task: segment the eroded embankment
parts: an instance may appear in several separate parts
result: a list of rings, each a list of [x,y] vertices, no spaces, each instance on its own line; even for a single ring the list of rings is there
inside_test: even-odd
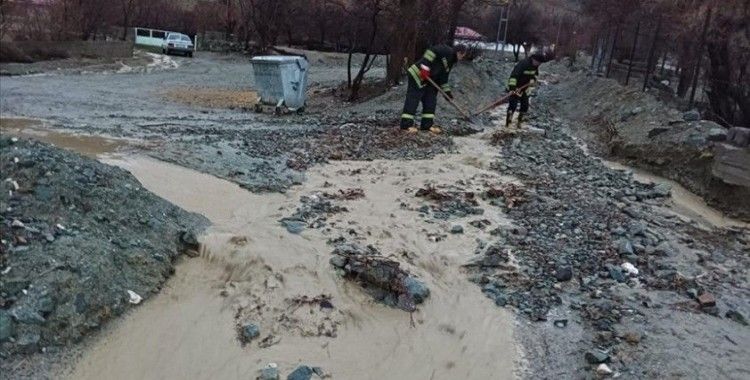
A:
[[[10,368],[23,370],[22,356],[68,346],[77,342],[113,318],[127,311],[141,299],[146,299],[157,292],[174,269],[173,262],[183,251],[196,245],[195,237],[207,224],[205,218],[185,211],[145,190],[135,178],[125,171],[50,145],[29,140],[3,136],[0,140],[0,171],[3,177],[0,205],[2,211],[0,251],[0,355],[3,359],[3,372]],[[44,136],[92,153],[104,148],[81,139],[57,135]],[[3,135],[10,131],[3,126]]]
[[[640,88],[624,87],[614,80],[594,77],[582,72],[570,72],[558,65],[551,69],[560,74],[555,79],[556,84],[549,86],[540,93],[540,105],[553,111],[556,115],[571,121],[571,131],[586,141],[596,153],[651,172],[677,182],[726,214],[750,222],[750,186],[731,180],[720,177],[715,169],[719,155],[718,146],[728,133],[725,128],[713,122],[702,120],[697,112],[683,113],[663,103],[650,93],[641,92]]]

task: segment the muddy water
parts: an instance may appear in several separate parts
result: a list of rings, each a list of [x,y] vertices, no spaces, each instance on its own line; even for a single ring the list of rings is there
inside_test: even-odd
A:
[[[183,261],[162,292],[110,327],[94,341],[69,375],[74,379],[125,378],[253,378],[268,362],[277,362],[283,375],[301,363],[320,366],[339,379],[464,379],[513,378],[519,356],[512,337],[513,328],[510,314],[484,297],[459,269],[475,249],[479,230],[450,236],[436,244],[425,237],[428,232],[448,230],[449,225],[436,225],[420,220],[416,212],[401,209],[400,202],[413,200],[413,191],[428,181],[447,184],[476,175],[497,182],[509,180],[485,171],[491,156],[478,154],[445,155],[431,161],[407,162],[392,161],[342,162],[311,170],[308,183],[286,194],[252,194],[227,181],[147,158],[134,157],[103,160],[129,170],[151,191],[188,210],[205,215],[215,224],[202,240],[206,248],[200,257]],[[291,235],[275,221],[295,210],[299,197],[317,190],[362,187],[367,198],[346,203],[349,212],[340,214],[336,224],[345,230],[354,226],[368,237],[362,243],[373,244],[386,254],[394,255],[411,271],[427,282],[433,294],[413,315],[377,304],[352,285],[337,277],[328,263],[331,249],[321,231],[308,230],[299,235]],[[336,309],[334,319],[340,322],[335,338],[300,333],[314,330],[320,316],[312,312],[280,330],[279,321],[290,316],[282,311],[256,317],[262,332],[273,331],[276,344],[263,349],[252,343],[243,348],[236,339],[234,316],[240,306],[279,305],[287,298],[330,294]],[[459,140],[462,151],[488,152],[479,140]],[[500,214],[484,216],[497,224],[508,223]]]
[[[210,379],[254,378],[258,370],[270,362],[278,363],[283,375],[299,364],[319,365],[338,379],[502,379],[516,377],[523,357],[513,339],[513,324],[509,313],[494,306],[461,272],[460,265],[472,257],[477,238],[488,239],[482,231],[468,227],[463,235],[448,235],[437,243],[425,236],[449,230],[449,223],[428,223],[400,205],[406,203],[416,207],[413,192],[426,183],[449,184],[468,179],[496,183],[515,181],[487,170],[496,155],[479,137],[456,138],[459,154],[439,156],[429,161],[339,162],[310,170],[307,183],[285,194],[252,194],[229,182],[174,165],[139,156],[111,155],[128,143],[90,136],[73,136],[45,130],[43,124],[24,119],[2,119],[3,133],[36,138],[87,154],[131,171],[149,190],[186,209],[207,216],[214,224],[202,239],[205,248],[199,257],[181,261],[162,291],[119,320],[113,321],[102,334],[92,339],[81,358],[66,373],[69,378],[81,379],[182,378]],[[328,263],[331,247],[324,242],[353,228],[359,231],[359,242],[375,245],[429,284],[433,294],[413,315],[376,304],[357,287],[335,276]],[[292,213],[301,195],[352,187],[363,188],[366,198],[345,202],[349,212],[337,215],[331,232],[308,230],[294,236],[279,226],[277,220]],[[702,204],[698,198],[672,183],[675,211],[714,225],[731,225],[735,222]],[[264,349],[253,343],[242,347],[237,340],[235,316],[243,309],[256,307],[269,311],[254,316],[264,335],[273,335],[272,344]],[[330,294],[336,311],[324,316],[320,310],[307,309],[304,316],[287,310],[284,302],[295,297]],[[334,338],[315,334],[316,327],[329,318],[339,324]],[[510,223],[503,216],[487,206],[485,216],[496,226]],[[635,171],[636,180],[666,181]],[[466,225],[467,219],[450,222]],[[612,168],[625,169],[610,162]]]
[[[705,228],[716,227],[722,228],[731,227],[735,227],[750,228],[750,223],[743,222],[739,220],[728,217],[720,211],[713,208],[706,203],[702,198],[691,192],[678,183],[674,181],[658,176],[644,170],[631,167],[615,162],[601,159],[604,165],[612,169],[619,170],[626,170],[632,172],[634,180],[644,183],[665,183],[671,186],[671,191],[670,208],[678,215],[689,218],[696,221]]]
[[[684,218],[696,221],[699,226],[707,229],[714,228],[724,228],[731,227],[750,228],[750,224],[733,218],[728,217],[720,211],[708,205],[702,198],[688,190],[677,182],[654,174],[644,170],[622,164],[618,162],[612,161],[597,157],[605,166],[613,170],[628,171],[632,173],[635,180],[644,183],[661,183],[668,184],[671,188],[671,198],[668,204],[668,208],[675,214]],[[579,139],[575,139],[585,154],[592,155],[585,142]]]
[[[80,135],[56,131],[50,129],[46,127],[44,121],[38,119],[16,118],[6,118],[0,118],[0,132],[4,135],[8,135],[23,138],[29,138],[49,143],[59,147],[76,151],[86,156],[94,158],[100,155],[120,151],[128,146],[132,143],[126,140],[99,136],[85,135]]]

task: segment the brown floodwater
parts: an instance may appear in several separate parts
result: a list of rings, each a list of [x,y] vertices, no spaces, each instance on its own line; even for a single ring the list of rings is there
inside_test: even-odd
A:
[[[10,118],[2,117],[0,120],[0,134],[23,138],[27,138],[49,143],[62,148],[75,151],[86,156],[94,158],[100,155],[117,152],[129,146],[132,143],[127,140],[101,136],[87,135],[54,130],[46,127],[44,120],[24,118]]]
[[[285,193],[256,194],[213,176],[143,156],[122,153],[127,146],[137,146],[138,142],[50,131],[39,120],[0,119],[3,133],[40,140],[83,153],[129,171],[150,191],[187,210],[205,215],[213,224],[201,238],[202,250],[198,258],[183,258],[161,291],[127,314],[109,323],[102,332],[86,341],[81,358],[62,372],[70,379],[253,379],[267,363],[277,363],[283,377],[299,364],[319,366],[338,379],[505,379],[517,377],[524,364],[524,355],[514,337],[514,320],[509,311],[497,307],[468,280],[460,267],[472,257],[477,238],[490,239],[479,228],[435,242],[424,237],[431,231],[445,231],[450,226],[428,223],[400,205],[406,192],[429,183],[451,183],[476,176],[499,182],[516,181],[487,170],[494,157],[484,141],[475,137],[456,139],[459,154],[441,155],[432,160],[404,162],[397,161],[339,162],[310,169],[306,183]],[[331,246],[325,243],[330,236],[319,230],[307,230],[298,235],[289,234],[277,221],[293,212],[302,196],[321,190],[362,187],[367,197],[345,204],[349,211],[334,217],[334,230],[342,232],[351,227],[366,232],[364,243],[376,245],[382,252],[396,258],[430,287],[432,296],[412,314],[373,302],[360,288],[339,277],[329,265]],[[738,222],[725,217],[679,186],[667,180],[673,187],[674,212],[716,226],[734,225]],[[272,344],[261,349],[255,342],[243,347],[237,340],[237,316],[254,307],[267,313],[253,314],[262,336],[273,335]],[[312,308],[301,314],[285,309],[287,300],[303,296],[312,297],[323,294],[330,296],[336,310],[325,314]],[[314,333],[321,320],[334,320],[338,327],[334,338]],[[496,225],[506,225],[510,222],[500,213],[484,215]],[[667,181],[635,170],[638,181]],[[625,169],[610,162],[612,168]]]

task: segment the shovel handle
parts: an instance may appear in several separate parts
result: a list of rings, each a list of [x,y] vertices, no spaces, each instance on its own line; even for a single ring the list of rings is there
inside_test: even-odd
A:
[[[468,120],[471,120],[471,116],[453,101],[442,88],[435,83],[430,77],[426,77],[427,81],[434,87],[438,90],[445,99],[447,101],[457,110],[461,113],[464,118]]]
[[[472,114],[472,116],[476,116],[494,108],[504,103],[509,99],[512,94],[507,94],[485,107]],[[531,83],[528,83],[524,85],[515,90],[516,91],[522,91],[529,87]]]

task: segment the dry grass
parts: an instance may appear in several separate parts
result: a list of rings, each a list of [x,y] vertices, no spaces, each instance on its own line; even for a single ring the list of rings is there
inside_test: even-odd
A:
[[[244,90],[235,90],[212,88],[203,88],[181,87],[168,90],[163,94],[168,100],[176,102],[198,107],[238,109],[251,109],[258,101],[258,96],[256,92]]]

